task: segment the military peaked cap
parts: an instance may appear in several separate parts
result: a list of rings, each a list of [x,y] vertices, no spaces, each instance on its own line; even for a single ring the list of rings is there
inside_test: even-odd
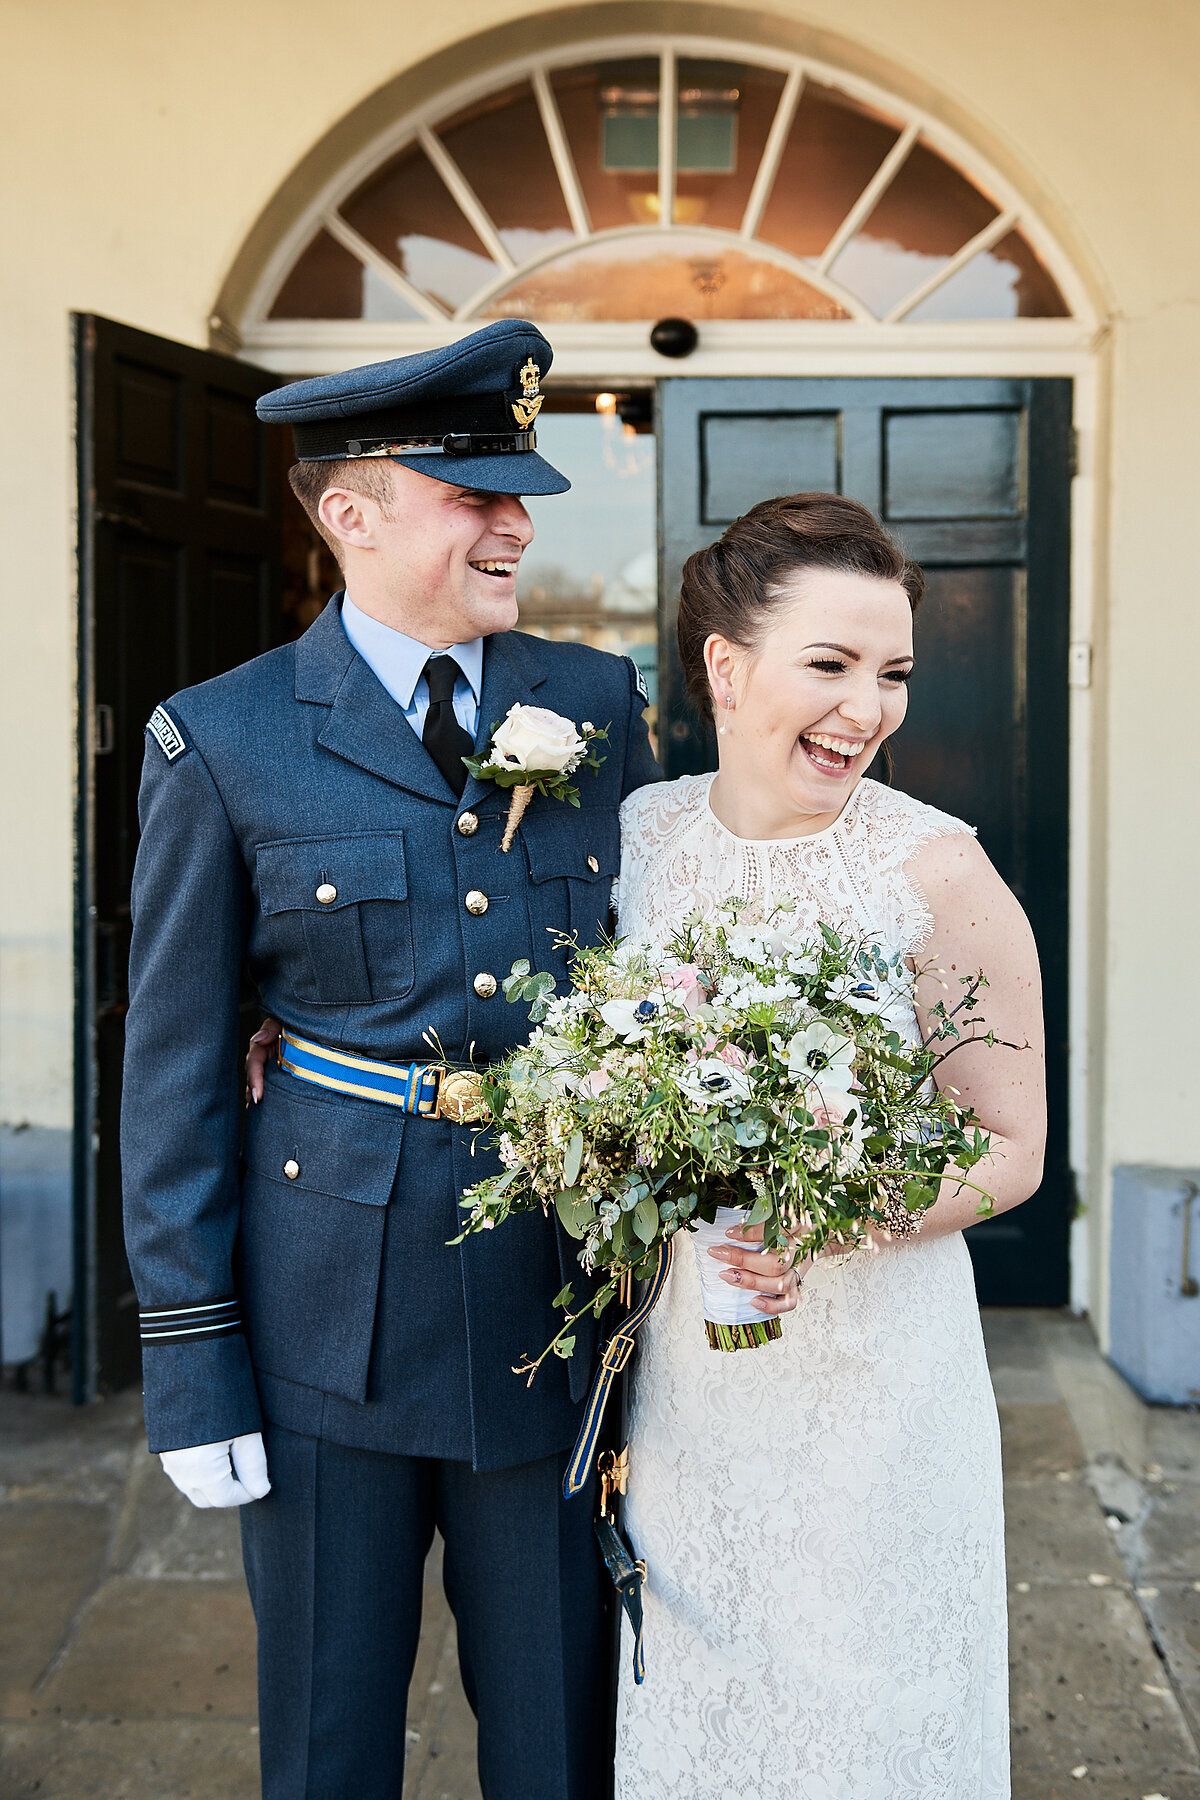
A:
[[[498,493],[544,495],[566,492],[571,483],[537,453],[535,423],[543,403],[539,382],[552,363],[552,347],[533,325],[523,320],[499,320],[448,346],[320,377],[293,382],[259,397],[256,413],[265,422],[292,425],[297,458],[306,462],[385,457],[423,474],[457,486]]]

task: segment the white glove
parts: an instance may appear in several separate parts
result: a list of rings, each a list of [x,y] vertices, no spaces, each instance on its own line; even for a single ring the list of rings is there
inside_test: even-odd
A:
[[[270,1490],[264,1443],[261,1434],[256,1432],[228,1440],[161,1453],[160,1459],[166,1473],[176,1487],[198,1508],[239,1506],[265,1496]]]

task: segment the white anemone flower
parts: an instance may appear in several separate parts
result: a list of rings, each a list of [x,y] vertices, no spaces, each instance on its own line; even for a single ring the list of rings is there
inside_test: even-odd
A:
[[[697,1105],[710,1106],[714,1104],[730,1105],[743,1103],[750,1098],[750,1082],[745,1074],[717,1057],[705,1057],[675,1075],[675,1079],[682,1092]]]
[[[824,1087],[848,1091],[852,1080],[855,1045],[851,1039],[818,1017],[793,1035],[786,1045],[785,1053],[788,1069],[794,1079],[806,1082],[816,1080]]]
[[[599,1009],[601,1019],[626,1043],[636,1043],[644,1038],[648,1024],[658,1011],[657,1003],[644,997],[640,999],[617,998],[604,1002]]]

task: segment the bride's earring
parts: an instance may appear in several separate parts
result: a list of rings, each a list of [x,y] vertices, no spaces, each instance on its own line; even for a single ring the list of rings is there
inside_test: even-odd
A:
[[[719,728],[718,736],[723,736],[727,735],[728,725],[728,717],[729,711],[734,707],[734,699],[731,691],[726,697],[725,702],[726,713]]]

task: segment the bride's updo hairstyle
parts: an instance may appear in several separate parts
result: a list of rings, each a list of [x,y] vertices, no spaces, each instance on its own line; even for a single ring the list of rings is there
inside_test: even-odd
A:
[[[785,588],[789,578],[811,568],[865,575],[901,583],[915,612],[926,586],[922,570],[907,558],[871,512],[858,502],[833,493],[800,493],[764,500],[730,525],[719,540],[690,556],[684,565],[677,628],[680,657],[688,693],[703,718],[712,716],[712,701],[704,658],[705,641],[716,633],[754,655],[780,609],[790,602]]]

